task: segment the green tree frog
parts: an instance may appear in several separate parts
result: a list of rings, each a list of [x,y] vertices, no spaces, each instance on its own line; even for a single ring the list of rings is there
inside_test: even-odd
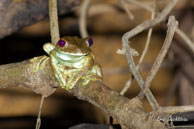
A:
[[[82,85],[86,85],[87,84],[92,80],[102,80],[102,73],[100,65],[96,64],[94,61],[94,57],[91,51],[90,47],[93,43],[93,40],[90,38],[86,38],[82,39],[78,37],[74,36],[72,37],[68,36],[64,36],[66,37],[63,37],[58,41],[56,45],[49,43],[44,44],[43,47],[44,51],[50,56],[49,59],[45,55],[41,60],[41,62],[48,60],[50,61],[50,64],[53,71],[55,77],[59,83],[61,87],[66,89],[69,90],[73,88],[76,83],[79,79],[82,79]]]

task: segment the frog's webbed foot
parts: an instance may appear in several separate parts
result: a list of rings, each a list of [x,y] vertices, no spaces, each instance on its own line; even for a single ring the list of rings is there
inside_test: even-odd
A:
[[[35,72],[44,68],[49,58],[50,57],[48,57],[44,55],[44,56],[35,57],[31,59],[30,60],[31,63],[35,63],[33,69],[34,73]]]
[[[55,73],[55,77],[59,83],[60,87],[63,88],[67,88],[65,87],[67,83],[66,82],[66,77],[64,77],[62,73],[59,71]]]
[[[91,80],[94,81],[98,81],[96,80],[102,81],[102,77],[99,76],[94,74],[89,74],[82,77],[83,80],[82,85],[87,85]]]
[[[101,68],[98,64],[94,64],[96,65],[93,65],[92,69],[88,72],[89,73],[85,75],[81,78],[83,79],[82,85],[87,85],[92,79],[92,81],[96,81],[97,80],[102,81],[103,77],[102,79],[102,73]]]
[[[102,82],[103,77],[102,79],[103,75],[102,74],[102,70],[100,66],[101,65],[96,64],[94,65],[93,66],[91,70],[91,74],[98,80],[101,80]]]

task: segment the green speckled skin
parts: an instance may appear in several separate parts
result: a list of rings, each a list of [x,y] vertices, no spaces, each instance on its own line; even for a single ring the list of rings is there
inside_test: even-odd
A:
[[[83,79],[82,84],[83,85],[87,85],[90,81],[91,80],[102,80],[102,74],[100,66],[94,62],[94,57],[91,51],[90,47],[87,42],[87,37],[86,39],[82,39],[74,36],[74,37],[67,36],[60,39],[61,40],[65,41],[66,43],[63,47],[57,44],[54,46],[53,44],[49,43],[44,44],[43,48],[47,54],[49,54],[49,60],[54,74],[61,87],[66,89],[69,90],[73,88],[76,83],[79,79]],[[48,59],[44,55],[40,61],[38,62],[42,62],[44,64]],[[39,67],[40,63],[37,63],[39,66],[36,67]]]

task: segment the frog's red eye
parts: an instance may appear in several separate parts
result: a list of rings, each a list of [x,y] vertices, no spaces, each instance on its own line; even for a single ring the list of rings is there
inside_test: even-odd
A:
[[[88,45],[91,46],[93,45],[93,42],[92,38],[89,38],[88,41]]]
[[[65,46],[66,43],[67,42],[61,39],[58,41],[58,45],[61,47]]]

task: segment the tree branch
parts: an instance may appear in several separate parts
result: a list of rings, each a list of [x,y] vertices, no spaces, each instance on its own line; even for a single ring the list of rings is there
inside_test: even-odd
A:
[[[23,87],[28,88],[36,93],[41,94],[45,96],[48,96],[53,93],[55,88],[53,88],[58,86],[58,85],[54,77],[49,64],[46,65],[44,70],[39,70],[41,71],[35,72],[33,71],[34,67],[34,63],[30,63],[29,59],[25,61],[17,63],[14,63],[3,65],[0,66],[0,88],[7,88],[15,86]],[[48,81],[45,81],[46,80]]]
[[[83,87],[80,80],[74,87],[74,88],[68,92],[72,93],[80,99],[85,100],[91,103],[100,108],[105,112],[112,116],[122,125],[136,129],[145,128],[157,128],[155,127],[165,128],[163,124],[157,121],[157,115],[153,115],[144,111],[141,101],[136,98],[130,100],[116,92],[110,89],[102,83],[97,81],[90,82],[89,84]],[[0,88],[7,88],[15,86],[23,87],[28,88],[33,91],[46,97],[52,94],[59,85],[54,76],[51,69],[48,60],[44,68],[38,71],[35,71],[36,62],[31,61],[27,60],[26,61],[15,63],[3,65],[0,66]]]

